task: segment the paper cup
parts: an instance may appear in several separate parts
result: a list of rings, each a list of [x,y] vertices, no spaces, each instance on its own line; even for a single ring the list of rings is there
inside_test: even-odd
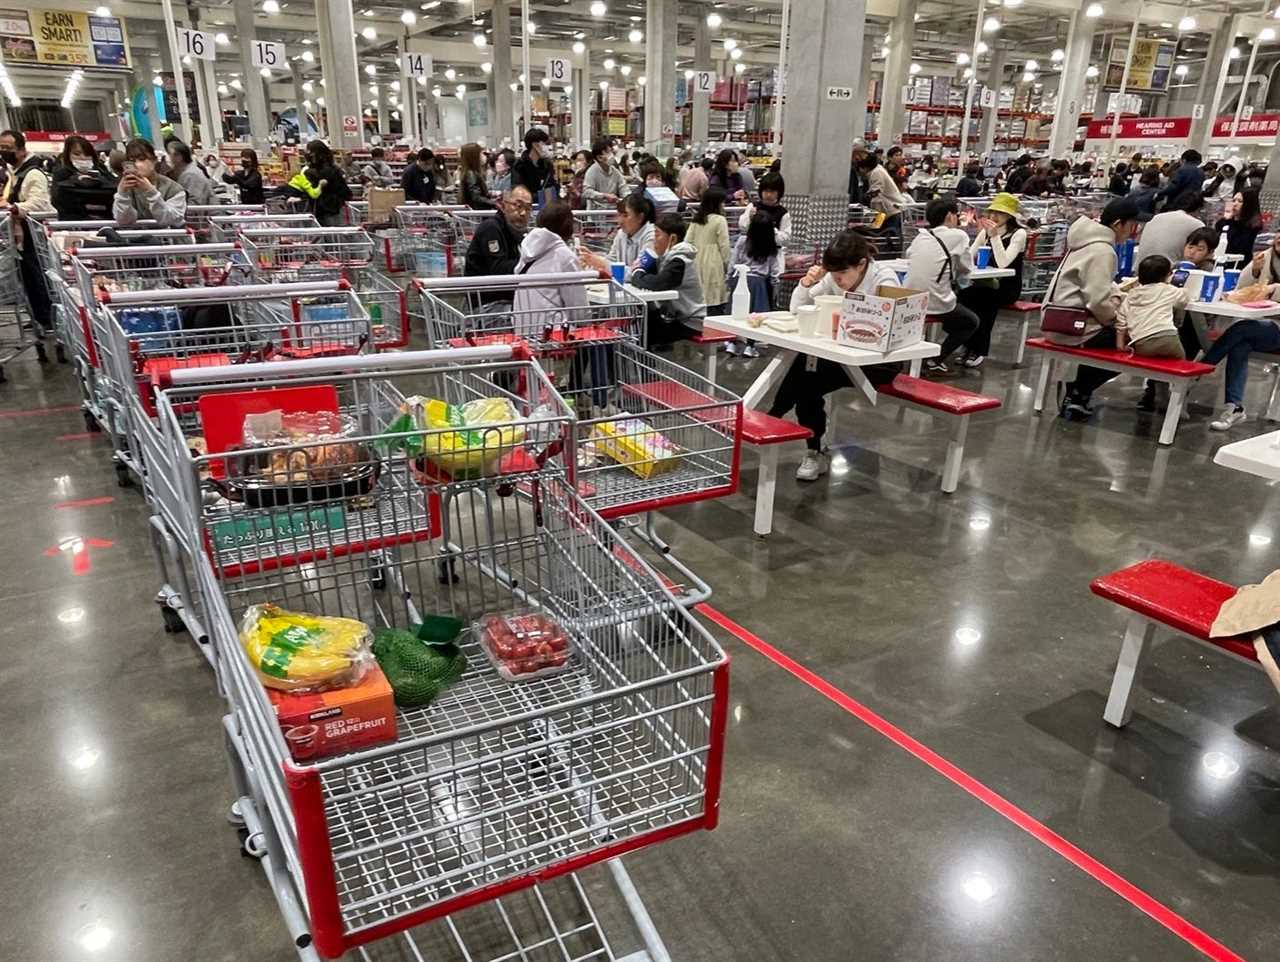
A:
[[[818,314],[817,330],[822,331],[823,335],[834,339],[838,326],[845,298],[841,295],[819,295],[814,300]]]
[[[814,337],[817,333],[820,311],[816,305],[805,305],[797,308],[795,312],[798,326],[798,334],[802,337]]]
[[[1222,277],[1222,293],[1225,294],[1235,290],[1238,285],[1239,279],[1242,272],[1239,270],[1224,270]]]
[[[991,247],[984,246],[978,249],[976,253],[975,266],[980,269],[989,267],[991,260]]]

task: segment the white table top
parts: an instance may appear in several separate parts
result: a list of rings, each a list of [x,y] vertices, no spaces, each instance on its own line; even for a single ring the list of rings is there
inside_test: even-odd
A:
[[[1225,445],[1218,449],[1214,457],[1215,463],[1228,468],[1272,480],[1280,480],[1280,430]]]
[[[936,356],[940,353],[940,345],[929,341],[922,341],[890,353],[884,354],[837,343],[827,336],[804,337],[796,333],[780,333],[762,324],[758,329],[743,321],[736,321],[728,316],[711,316],[704,319],[704,327],[731,333],[743,338],[802,354],[813,356],[848,366],[861,366],[908,361]]]
[[[1010,268],[985,267],[987,268],[975,268],[969,275],[971,280],[997,279],[1015,276],[1015,271]],[[908,268],[908,261],[904,259],[892,259],[883,261],[877,261],[878,264],[883,264],[898,273],[905,273]]]
[[[650,291],[634,287],[628,283],[622,286],[630,294],[647,303],[656,303],[677,300],[680,292],[673,290]],[[589,302],[596,304],[608,304],[610,299],[608,286],[603,285],[591,285],[587,287],[587,294]]]
[[[1250,308],[1223,300],[1218,300],[1210,302],[1194,301],[1187,306],[1187,312],[1241,319],[1251,319],[1280,318],[1280,303],[1266,308]]]

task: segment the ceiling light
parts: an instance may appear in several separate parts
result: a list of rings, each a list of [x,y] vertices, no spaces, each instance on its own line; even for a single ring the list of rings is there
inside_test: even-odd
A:
[[[684,78],[686,81],[694,79],[695,73],[692,69],[686,69],[684,72]]]
[[[890,48],[887,46],[883,46],[881,49],[881,56],[886,59],[890,53]]]
[[[611,58],[605,58],[602,63],[603,68],[607,71],[612,71],[616,65],[615,61]]]
[[[217,84],[217,91],[220,95],[225,96],[229,96],[229,87],[225,84]]]
[[[376,96],[378,89],[377,84],[372,83],[368,85],[368,89],[370,93]]]
[[[401,22],[407,26],[411,26],[415,24],[417,20],[417,15],[411,10],[406,9],[401,13],[400,18]]]
[[[269,68],[263,66],[259,72],[261,77],[267,79],[271,79],[271,72]]]
[[[909,68],[909,73],[912,75],[919,74],[922,68],[919,63],[911,62]]]
[[[1178,22],[1177,29],[1181,32],[1190,31],[1195,29],[1197,25],[1197,20],[1192,16],[1188,15],[1181,18]]]
[[[957,54],[955,59],[957,64],[962,66],[967,65],[971,62],[971,56],[967,53],[961,52]]]
[[[637,84],[642,87],[646,85],[647,81],[646,76],[642,75],[637,78]]]
[[[746,70],[745,65],[740,62],[734,64],[735,73],[741,74]]]
[[[1025,83],[1030,83],[1034,81],[1036,77],[1036,74],[1028,71],[1023,73],[1022,80]]]
[[[640,44],[643,40],[643,31],[634,28],[629,32],[628,37],[629,41],[634,44]]]
[[[182,64],[188,67],[192,66],[192,61],[190,55],[183,55],[181,59]]]
[[[975,74],[972,67],[967,67],[963,72],[963,79],[967,80],[973,78]]]
[[[484,48],[487,44],[487,40],[484,33],[477,32],[473,36],[472,41],[474,46],[478,48]]]
[[[540,81],[542,87],[547,88],[550,86],[550,78],[544,75]]]
[[[225,46],[229,44],[229,38],[227,34],[223,32],[220,32],[215,35],[215,43],[220,46]]]
[[[493,64],[487,61],[481,64],[481,69],[483,73],[487,74],[491,74],[493,68]]]
[[[521,72],[518,76],[518,82],[523,85],[525,82],[526,77],[524,72]],[[449,79],[454,79],[450,77]]]
[[[1175,75],[1182,77],[1188,76],[1189,68],[1184,64],[1180,64],[1175,69]]]
[[[1102,4],[1096,2],[1090,4],[1085,11],[1085,16],[1089,18],[1098,18],[1104,15],[1105,10]]]
[[[511,91],[514,92],[518,90],[518,84],[513,82],[509,86]],[[440,88],[433,88],[436,96],[440,96]]]
[[[301,85],[303,92],[312,92],[314,88],[314,84],[310,81],[306,81]]]
[[[1086,71],[1086,78],[1096,78],[1099,74],[1098,68],[1094,65],[1090,65]]]
[[[603,80],[598,83],[599,88],[603,91],[608,89],[609,85],[607,81]]]
[[[444,75],[446,80],[451,82],[455,80],[457,75],[454,68],[450,67],[445,70]],[[520,78],[523,82],[523,73]]]
[[[300,58],[307,63],[313,63],[315,60],[315,54],[310,50],[304,50]]]
[[[989,52],[989,45],[984,41],[979,41],[975,48],[978,55],[982,56]]]
[[[367,26],[361,30],[361,36],[365,39],[371,41],[375,39],[377,35],[376,29],[371,26]]]
[[[718,13],[712,12],[707,15],[706,20],[707,26],[713,29],[719,28],[722,25],[723,21],[722,17]]]
[[[600,0],[595,0],[590,6],[590,12],[593,17],[600,18],[605,16],[607,12],[607,7],[605,3]]]
[[[243,90],[242,82],[238,78],[231,80],[230,86],[236,90],[239,91]]]
[[[1276,32],[1273,28],[1267,27],[1260,31],[1258,38],[1260,41],[1267,42],[1274,40],[1276,37]]]
[[[263,0],[262,8],[263,12],[270,15],[274,15],[280,13],[280,6],[277,0]]]
[[[632,69],[630,65],[624,64],[619,69],[621,74],[625,77],[630,76]]]
[[[568,96],[572,95],[573,91],[572,85],[567,85],[564,89],[564,95]]]
[[[575,41],[572,47],[574,54],[579,55],[584,54],[586,47],[582,41]]]
[[[95,10],[95,15],[101,17],[110,17],[111,13],[110,8],[106,6],[98,6]]]
[[[730,58],[736,61],[740,60],[743,55],[742,48],[736,47],[730,51]]]
[[[1004,5],[1007,8],[1014,8],[1022,5],[1023,0],[1005,0]]]
[[[429,0],[429,2],[422,3],[419,8],[425,11],[433,9],[441,5],[442,0]]]
[[[737,47],[737,42],[734,38],[726,37],[723,41],[723,46],[726,51],[730,51]]]
[[[374,64],[370,63],[365,66],[364,70],[367,75],[372,76],[376,75],[376,68]]]
[[[1229,52],[1229,58],[1233,60],[1241,58],[1241,52],[1238,47],[1233,46]]]
[[[316,100],[316,104],[321,107],[325,107],[325,98],[319,96]]]
[[[389,85],[391,90],[398,92],[401,88],[400,81],[396,80],[392,80]]]
[[[1033,59],[1027,59],[1025,66],[1025,70],[1028,72],[1034,72],[1039,70],[1039,65],[1037,60]]]
[[[465,94],[467,89],[465,84],[458,84],[455,89],[458,96],[461,96]]]
[[[536,32],[537,27],[536,22],[530,20],[526,26],[527,33],[532,37]]]
[[[1057,48],[1052,51],[1050,58],[1053,63],[1061,63],[1065,58],[1065,52],[1062,48]]]
[[[999,31],[1001,28],[1001,22],[997,17],[991,16],[992,17],[987,17],[983,24],[983,33],[991,33]]]

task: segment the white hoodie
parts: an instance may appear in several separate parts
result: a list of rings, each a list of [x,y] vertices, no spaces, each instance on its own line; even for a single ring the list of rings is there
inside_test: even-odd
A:
[[[586,313],[575,309],[587,307],[586,284],[580,283],[517,288],[514,297],[514,332],[523,336],[540,335],[547,326],[583,320]],[[571,273],[581,271],[576,253],[559,235],[545,228],[538,227],[529,232],[520,244],[520,257],[515,270],[516,275]]]

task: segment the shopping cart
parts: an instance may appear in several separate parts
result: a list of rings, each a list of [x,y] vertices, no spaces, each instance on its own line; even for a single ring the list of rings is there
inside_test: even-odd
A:
[[[266,214],[266,205],[233,204],[215,204],[213,205],[189,205],[186,209],[185,223],[187,227],[193,231],[197,239],[201,241],[211,240],[212,218],[217,217],[257,216]]]
[[[375,246],[372,237],[360,227],[339,227],[289,226],[243,229],[237,235],[248,261],[257,275],[265,281],[290,282],[308,279],[334,279],[345,269],[370,267],[374,264]]]
[[[455,257],[460,265],[462,251],[458,222],[455,215],[457,208],[432,205],[411,204],[395,207],[390,228],[378,230],[375,234],[382,246],[382,267],[389,273],[410,273],[416,276],[445,277],[455,272]]]
[[[740,398],[701,376],[644,348],[645,304],[614,281],[602,282],[590,271],[558,275],[431,279],[417,279],[429,345],[439,348],[511,342],[529,349],[576,412],[577,459],[565,467],[583,500],[607,519],[635,518],[637,536],[657,552],[657,560],[685,604],[697,604],[710,596],[710,586],[676,557],[654,527],[656,510],[729,495],[738,490],[742,408]],[[552,301],[586,304],[579,307],[548,307]]]
[[[480,225],[496,216],[501,216],[500,212],[495,209],[483,209],[477,210],[464,207],[450,211],[458,227],[458,248],[455,254],[455,265],[457,273],[461,273],[464,264],[458,261],[463,257]],[[575,217],[579,212],[575,212]]]
[[[19,355],[35,343],[34,333],[31,329],[31,314],[25,298],[18,266],[18,251],[16,246],[11,215],[7,211],[0,214],[0,384],[6,380],[4,365]],[[60,322],[55,311],[55,322]]]
[[[235,241],[241,231],[254,229],[266,229],[287,230],[320,226],[318,220],[311,213],[266,213],[210,217],[209,222],[209,240],[222,242]]]
[[[618,212],[612,209],[574,210],[575,235],[581,246],[600,254],[608,256],[615,236],[620,228]]]
[[[650,568],[578,497],[553,460],[502,467],[514,430],[527,439],[564,435],[573,419],[535,363],[507,362],[385,369],[391,355],[357,359],[312,378],[217,389],[176,385],[161,396],[161,410],[191,509],[185,523],[193,542],[219,546],[195,563],[230,710],[225,723],[238,797],[232,816],[245,821],[247,852],[260,858],[302,959],[331,958],[423,923],[717,822],[728,685],[728,659],[712,639],[676,602]],[[249,605],[261,604],[359,619],[374,628],[411,629],[428,614],[455,616],[469,626],[489,614],[532,610],[557,623],[573,647],[565,673],[519,682],[504,681],[482,652],[477,628],[464,628],[465,675],[427,707],[397,709],[395,741],[323,761],[308,757],[305,730],[282,733],[271,702],[240,644],[236,629]],[[315,521],[298,520],[299,506],[241,505],[222,515],[195,498],[219,473],[234,478],[243,452],[190,456],[184,434],[199,427],[179,410],[239,412],[238,405],[283,403],[279,391],[327,391],[333,407],[358,423],[360,434],[347,440],[362,454],[345,477],[373,480],[337,491],[331,475],[294,479],[294,487],[326,492],[300,508]],[[505,429],[490,428],[477,459],[499,466],[464,479],[431,476],[383,434],[410,390],[453,401],[505,394],[521,415]],[[445,437],[432,430],[413,432],[428,451],[448,448]],[[303,444],[274,452],[287,460]],[[181,372],[179,381],[209,372]]]
[[[276,360],[353,355],[371,348],[370,319],[356,297],[339,281],[293,284],[246,284],[232,286],[103,293],[89,315],[101,366],[95,386],[112,436],[118,482],[127,487],[137,477],[150,499],[150,473],[142,453],[143,442],[139,435],[155,416],[154,394],[168,384],[174,371],[187,368],[250,364]]]

